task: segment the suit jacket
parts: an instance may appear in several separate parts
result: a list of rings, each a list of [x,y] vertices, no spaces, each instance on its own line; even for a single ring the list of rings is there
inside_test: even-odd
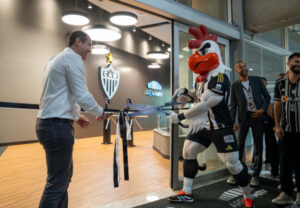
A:
[[[232,118],[235,122],[236,117],[236,113],[238,110],[238,123],[241,124],[246,120],[247,116],[247,103],[246,96],[245,94],[240,80],[236,80],[231,86],[231,98],[230,109]],[[259,109],[263,108],[265,113],[259,118],[262,119],[262,120],[266,118],[266,114],[268,105],[270,101],[270,96],[263,83],[260,77],[254,76],[250,76],[248,78],[249,80],[249,84],[251,88],[255,105],[257,109]]]

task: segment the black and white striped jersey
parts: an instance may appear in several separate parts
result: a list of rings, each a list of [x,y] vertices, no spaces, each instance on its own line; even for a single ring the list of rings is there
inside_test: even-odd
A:
[[[208,81],[197,83],[196,88],[197,97],[201,103],[201,97],[204,92],[209,89],[210,90],[215,94],[223,96],[223,100],[217,105],[214,107],[209,109],[207,113],[208,118],[207,121],[205,128],[208,130],[214,130],[224,128],[232,128],[233,124],[233,120],[231,119],[231,115],[228,106],[228,102],[230,91],[230,83],[229,79],[227,75],[222,73],[217,74],[219,75],[213,77]]]
[[[288,79],[288,77],[284,77],[284,78],[277,80],[274,91],[274,101],[280,101],[281,103],[282,108],[281,119],[281,125],[286,132],[296,132],[300,133],[300,80],[295,84],[290,83]]]

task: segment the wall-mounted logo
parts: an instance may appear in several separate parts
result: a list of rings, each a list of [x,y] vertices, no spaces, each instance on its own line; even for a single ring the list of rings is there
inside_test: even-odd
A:
[[[162,95],[162,87],[160,83],[159,85],[159,82],[152,80],[154,81],[152,81],[148,83],[147,84],[147,88],[149,88],[145,91],[145,95],[149,96],[162,97],[163,93]]]
[[[113,97],[117,90],[119,85],[120,79],[120,72],[113,69],[112,64],[112,57],[111,52],[107,57],[107,61],[108,65],[105,67],[99,67],[100,73],[100,78],[103,89],[107,97],[110,99]]]

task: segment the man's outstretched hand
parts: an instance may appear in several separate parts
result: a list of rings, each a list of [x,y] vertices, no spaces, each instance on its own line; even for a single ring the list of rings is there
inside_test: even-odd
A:
[[[85,115],[80,114],[79,119],[76,121],[77,125],[78,123],[80,127],[84,129],[89,127],[90,126],[90,122],[87,117],[83,116]]]
[[[112,113],[108,112],[102,112],[104,113],[100,116],[97,116],[96,119],[98,122],[101,122],[106,119],[112,115]]]

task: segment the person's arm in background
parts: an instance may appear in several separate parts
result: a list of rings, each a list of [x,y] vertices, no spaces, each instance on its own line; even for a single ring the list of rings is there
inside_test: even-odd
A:
[[[236,131],[239,129],[238,125],[236,123],[236,114],[237,108],[236,95],[234,89],[234,84],[231,85],[230,96],[230,106],[229,106],[232,119],[234,121],[233,126],[233,130]]]
[[[283,130],[280,124],[281,116],[281,112],[282,108],[281,103],[280,101],[275,101],[274,104],[274,108],[275,124],[275,132],[278,138],[281,139],[283,138],[284,134]]]
[[[268,107],[267,112],[270,117],[274,119],[273,110],[273,104],[271,103],[269,103]]]
[[[263,104],[261,109],[259,109],[255,110],[251,116],[254,118],[258,118],[259,117],[265,112],[267,112],[269,103],[270,103],[270,96],[266,88],[263,83],[263,82],[259,77],[258,80],[259,78],[258,84],[259,82],[259,86],[263,99]]]
[[[282,111],[281,98],[279,87],[279,82],[276,82],[276,84],[274,90],[274,114],[275,126],[275,130],[276,136],[280,139],[282,139],[284,135],[284,132],[280,124]]]

